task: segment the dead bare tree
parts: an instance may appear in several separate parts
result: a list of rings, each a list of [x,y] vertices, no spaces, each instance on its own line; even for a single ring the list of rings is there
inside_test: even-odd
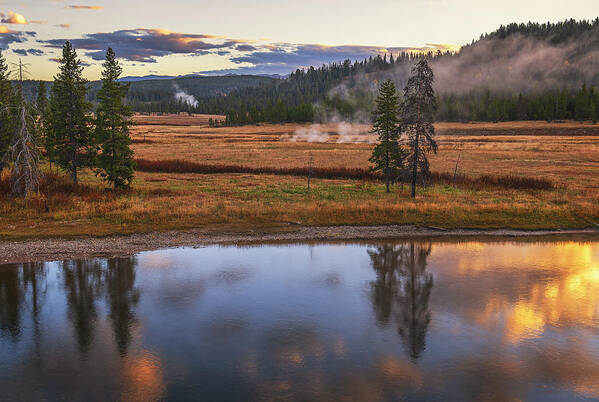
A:
[[[14,139],[8,154],[12,165],[11,179],[13,195],[28,199],[30,195],[38,193],[41,171],[39,166],[40,154],[35,133],[35,129],[37,122],[36,116],[31,110],[24,98],[22,83],[24,71],[24,66],[20,59],[18,66],[19,84],[18,104],[12,108],[16,108],[18,115],[15,127]]]

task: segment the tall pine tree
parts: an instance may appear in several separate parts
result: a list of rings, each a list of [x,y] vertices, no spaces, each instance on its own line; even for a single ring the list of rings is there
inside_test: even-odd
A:
[[[9,70],[5,59],[0,49],[0,173],[6,165],[9,158],[9,148],[13,141],[13,136],[16,117],[16,95],[11,83]]]
[[[96,120],[95,137],[100,147],[101,152],[97,159],[97,174],[113,185],[114,188],[125,188],[129,186],[133,178],[134,167],[133,152],[130,147],[131,142],[129,128],[132,123],[129,118],[133,115],[130,109],[124,102],[128,89],[128,85],[117,81],[122,73],[122,68],[116,59],[114,51],[109,47],[106,54],[106,60],[103,64],[102,79],[102,86],[97,95],[99,103],[96,113]]]
[[[404,90],[404,97],[401,108],[401,132],[406,135],[406,139],[408,151],[408,166],[411,177],[411,197],[415,199],[417,179],[425,179],[430,175],[429,164],[427,156],[429,152],[437,153],[438,146],[434,138],[435,134],[433,123],[437,105],[433,87],[434,75],[425,57],[417,62],[412,71],[412,75],[409,79]]]
[[[95,152],[91,134],[91,119],[89,115],[91,104],[86,101],[87,82],[82,76],[83,69],[82,64],[70,42],[67,41],[63,47],[59,74],[55,77],[51,92],[47,131],[48,139],[47,144],[50,148],[48,153],[58,165],[69,172],[74,183],[78,184],[78,170],[85,167],[90,167],[93,161]]]
[[[36,106],[39,114],[42,119],[45,115],[48,103],[47,98],[47,91],[46,86],[44,81],[40,81],[37,88],[36,101]]]
[[[39,81],[37,89],[36,100],[35,105],[38,117],[37,126],[38,135],[41,146],[42,145],[46,148],[47,156],[49,160],[53,160],[53,155],[50,154],[51,148],[48,143],[48,137],[46,132],[46,128],[47,124],[46,120],[48,116],[48,105],[47,92],[46,85],[44,81]]]
[[[396,178],[403,167],[405,155],[399,143],[399,120],[398,116],[399,108],[399,102],[394,83],[390,80],[386,80],[381,86],[376,101],[376,108],[372,115],[374,119],[372,132],[378,134],[378,143],[374,148],[369,161],[375,165],[371,169],[374,171],[379,171],[383,173],[386,185],[386,191],[390,192],[390,183],[392,179]]]

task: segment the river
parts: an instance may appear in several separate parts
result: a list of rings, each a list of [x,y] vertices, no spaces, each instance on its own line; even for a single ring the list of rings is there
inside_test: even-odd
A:
[[[579,241],[539,242],[384,242],[364,243],[300,244],[184,248],[144,252],[125,258],[0,265],[0,400],[399,400],[591,400],[599,398],[599,243]]]

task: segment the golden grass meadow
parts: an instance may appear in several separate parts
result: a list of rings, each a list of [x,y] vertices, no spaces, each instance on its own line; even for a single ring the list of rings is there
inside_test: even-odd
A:
[[[153,171],[137,171],[132,190],[119,192],[110,191],[90,170],[83,173],[81,186],[72,188],[64,174],[45,164],[41,195],[27,201],[6,197],[0,199],[0,236],[5,239],[98,236],[207,227],[219,230],[258,230],[296,224],[319,226],[409,224],[442,228],[515,229],[567,229],[588,227],[599,220],[599,126],[579,122],[441,123],[436,124],[439,153],[431,158],[431,169],[440,179],[420,188],[416,200],[410,199],[408,186],[394,185],[390,194],[385,194],[384,183],[371,179],[323,178],[329,170],[350,169],[367,172],[374,137],[368,134],[370,126],[346,124],[300,125],[292,124],[210,128],[207,115],[172,116],[136,116],[132,134],[135,157],[146,165],[159,166]],[[201,166],[237,168],[239,172],[205,174],[170,170],[160,162],[177,160]],[[515,178],[540,180],[551,183],[550,188],[511,185]],[[307,170],[311,159],[314,173],[308,192],[306,176],[283,174],[292,169]],[[8,185],[4,175],[0,185]]]

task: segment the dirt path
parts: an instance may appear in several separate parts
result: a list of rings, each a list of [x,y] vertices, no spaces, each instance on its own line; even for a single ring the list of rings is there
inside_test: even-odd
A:
[[[185,247],[197,247],[216,244],[238,244],[292,242],[303,241],[309,242],[344,241],[369,241],[387,239],[433,239],[450,241],[461,240],[497,240],[501,241],[518,239],[530,241],[551,240],[592,240],[599,241],[599,231],[591,229],[581,230],[530,231],[506,229],[498,230],[449,230],[393,225],[391,226],[355,226],[309,227],[295,226],[283,229],[247,231],[214,231],[202,230],[139,234],[122,236],[65,240],[66,239],[53,239],[18,241],[0,241],[0,264],[77,259],[96,257],[112,257],[130,255],[144,251],[168,248]]]

